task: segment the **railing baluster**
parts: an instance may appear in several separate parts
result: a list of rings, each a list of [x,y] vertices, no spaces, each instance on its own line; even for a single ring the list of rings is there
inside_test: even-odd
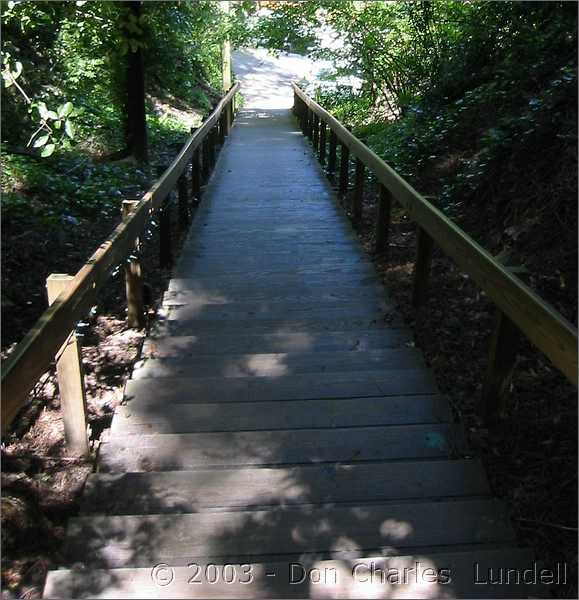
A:
[[[324,165],[326,160],[326,123],[322,120],[320,120],[320,124],[319,147],[319,158],[320,164]]]
[[[201,186],[202,169],[201,158],[201,154],[200,147],[194,151],[192,158],[192,179],[191,183],[192,199],[198,202],[200,198]]]
[[[360,159],[356,158],[355,179],[355,187],[352,202],[352,213],[354,221],[359,222],[362,216],[363,198],[364,189],[365,167],[364,163]]]
[[[341,195],[346,195],[348,191],[349,177],[349,151],[348,147],[343,144],[341,146],[340,164],[340,168],[339,191]]]
[[[125,274],[125,284],[127,303],[127,327],[140,329],[145,326],[145,313],[143,297],[143,291],[142,270],[139,258],[129,256],[128,261],[124,268]],[[125,221],[135,209],[139,202],[135,200],[124,200],[122,203],[122,217]],[[135,252],[138,254],[140,247],[140,242],[138,238],[135,241]]]
[[[379,198],[377,208],[376,228],[375,237],[375,252],[378,253],[385,251],[388,245],[390,225],[391,221],[391,207],[392,195],[388,189],[383,185],[379,185]]]
[[[160,245],[159,250],[159,263],[162,268],[170,268],[173,262],[172,251],[171,220],[170,205],[171,207],[170,197],[170,193],[169,193],[163,203],[163,204],[159,210],[159,241]],[[156,174],[160,177],[167,167],[163,166],[159,166],[157,169],[158,173]]]
[[[313,131],[313,112],[307,106],[306,111],[306,119],[305,117],[306,124],[306,128],[305,133],[306,137],[310,140],[312,139]]]
[[[521,340],[521,333],[518,327],[501,310],[496,309],[495,325],[490,339],[488,364],[483,384],[479,409],[479,413],[487,425],[495,423],[504,417],[507,410],[511,384],[516,363],[517,354]],[[528,272],[524,267],[510,266],[506,263],[505,267],[525,283],[528,283]]]
[[[426,302],[429,278],[433,249],[433,241],[429,234],[421,227],[417,227],[417,250],[414,274],[414,281],[413,288],[412,303],[415,308],[419,308]]]
[[[314,113],[313,118],[313,128],[312,141],[314,149],[314,151],[318,152],[319,142],[319,119],[318,115]]]
[[[328,159],[328,173],[331,177],[335,174],[336,168],[337,141],[337,137],[335,132],[330,128],[329,150]]]
[[[178,180],[178,197],[179,219],[179,228],[183,231],[187,230],[189,218],[189,204],[187,188],[187,181],[185,173],[184,171]]]
[[[63,418],[66,444],[71,453],[82,456],[89,456],[89,444],[87,432],[87,417],[82,356],[74,329],[57,354],[56,366],[61,408]],[[71,275],[61,274],[51,274],[46,281],[49,305],[53,304],[61,292],[65,290],[73,279]]]

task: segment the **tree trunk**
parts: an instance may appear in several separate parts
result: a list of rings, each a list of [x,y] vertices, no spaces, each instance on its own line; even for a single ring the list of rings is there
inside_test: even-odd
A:
[[[142,48],[138,48],[134,52],[130,46],[127,55],[127,128],[127,147],[130,154],[140,162],[148,163],[148,152],[145,103],[145,81]],[[142,1],[130,1],[129,10],[137,19],[141,16]]]

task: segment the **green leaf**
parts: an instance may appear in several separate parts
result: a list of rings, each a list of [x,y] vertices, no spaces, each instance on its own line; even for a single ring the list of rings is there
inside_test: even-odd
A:
[[[47,111],[46,116],[43,118],[47,119],[56,120],[58,119],[58,115],[56,112],[52,111]]]
[[[74,137],[74,127],[73,123],[69,120],[67,119],[65,122],[65,131],[69,138],[73,139]]]
[[[58,117],[60,118],[67,117],[70,115],[74,108],[72,103],[71,102],[67,102],[63,104],[58,108]]]
[[[47,134],[42,136],[41,136],[36,139],[33,145],[33,147],[38,148],[44,146],[48,141],[51,135]]]
[[[55,121],[54,124],[54,125],[56,129],[60,129],[62,125],[62,120],[58,119],[60,120]]]
[[[41,157],[45,158],[51,156],[54,152],[56,145],[54,144],[48,144],[48,145],[44,147],[41,153]]]

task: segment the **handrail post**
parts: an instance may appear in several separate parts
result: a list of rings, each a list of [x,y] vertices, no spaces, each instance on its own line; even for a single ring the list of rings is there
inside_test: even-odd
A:
[[[193,153],[191,160],[191,196],[192,202],[199,200],[201,185],[202,169],[201,160],[200,145]],[[192,126],[191,131],[192,136],[198,128]]]
[[[318,152],[319,144],[319,123],[320,119],[316,113],[313,113],[313,121],[312,142],[314,151]]]
[[[414,278],[412,299],[412,303],[415,308],[419,308],[426,302],[429,278],[433,249],[433,241],[429,234],[422,228],[418,226],[417,231],[417,250],[414,274]]]
[[[313,112],[306,105],[305,118],[305,135],[308,139],[312,140],[313,128]]]
[[[130,255],[124,268],[125,272],[125,284],[127,303],[127,324],[129,328],[142,329],[145,325],[145,313],[143,297],[143,288],[141,263],[137,257]],[[123,200],[122,205],[122,217],[125,221],[140,203],[135,200]],[[135,241],[135,251],[138,252],[140,244],[138,237]]]
[[[56,364],[57,376],[61,407],[63,418],[66,444],[71,453],[85,457],[89,455],[89,444],[87,432],[88,421],[87,417],[83,367],[81,353],[74,329],[57,353]],[[66,274],[51,274],[46,281],[49,305],[52,305],[58,297],[68,286],[73,277]]]
[[[320,120],[320,128],[319,151],[319,160],[320,164],[324,165],[326,161],[326,135],[327,129],[325,121]]]
[[[341,145],[340,166],[339,189],[340,194],[344,195],[348,193],[349,173],[349,148],[343,144]]]
[[[170,192],[159,210],[159,241],[160,245],[159,250],[159,263],[162,268],[170,268],[173,262],[172,251],[171,228],[170,199]],[[168,168],[164,166],[159,166],[157,169],[157,175],[159,176]]]
[[[356,158],[355,179],[355,187],[352,202],[352,213],[354,221],[359,222],[362,216],[363,196],[364,190],[365,164],[358,158]]]
[[[306,135],[307,128],[308,112],[308,108],[305,102],[301,101],[301,98],[300,100],[301,104],[300,105],[300,126],[304,135]]]
[[[211,170],[210,157],[210,138],[209,140],[210,135],[208,134],[202,141],[200,146],[202,162],[202,171],[201,180],[203,184],[208,181]]]
[[[383,185],[379,185],[379,198],[377,208],[375,239],[375,252],[378,253],[382,252],[387,249],[388,245],[391,219],[392,195],[390,191]]]
[[[489,345],[488,364],[483,384],[479,408],[479,414],[487,425],[491,425],[504,418],[508,405],[510,389],[521,339],[521,334],[518,328],[500,309],[496,309],[495,324]],[[512,267],[506,267],[527,284],[528,274],[524,267]]]
[[[225,137],[226,135],[225,131],[226,127],[225,122],[225,111],[223,111],[218,120],[216,127],[218,135],[218,141],[222,146],[225,141]]]
[[[328,173],[331,177],[335,174],[336,168],[337,140],[337,136],[335,132],[330,128],[329,150],[328,157]]]
[[[199,202],[200,197],[201,185],[202,169],[200,148],[197,148],[194,152],[192,158],[192,177],[191,184],[192,200]]]
[[[180,231],[185,231],[188,225],[189,217],[187,182],[185,170],[178,179],[177,185],[178,191],[179,224]]]

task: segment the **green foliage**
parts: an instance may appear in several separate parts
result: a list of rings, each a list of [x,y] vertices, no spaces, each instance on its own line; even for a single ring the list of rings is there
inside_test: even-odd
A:
[[[195,2],[143,2],[141,17],[135,17],[127,3],[105,0],[97,2],[4,2],[0,4],[3,30],[2,51],[2,119],[3,141],[15,147],[29,146],[45,157],[68,150],[77,142],[85,148],[97,148],[108,151],[115,150],[123,141],[125,101],[126,54],[143,49],[149,93],[167,92],[190,103],[198,101],[204,111],[210,110],[210,101],[198,90],[198,84],[220,86],[220,44],[227,32],[227,20],[216,2],[206,0]]]

